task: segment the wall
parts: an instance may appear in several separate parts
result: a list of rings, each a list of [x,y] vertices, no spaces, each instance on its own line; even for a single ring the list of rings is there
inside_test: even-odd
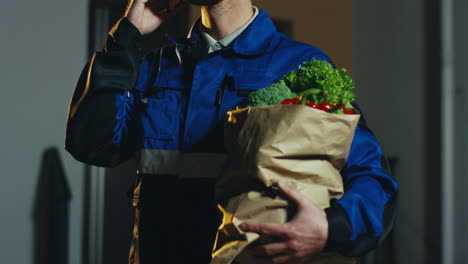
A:
[[[447,58],[446,63],[452,63],[453,71],[453,88],[451,96],[453,96],[452,108],[454,114],[452,131],[454,131],[453,138],[454,147],[453,152],[454,179],[452,188],[454,217],[453,228],[454,235],[452,243],[453,248],[449,249],[454,256],[453,263],[457,263],[464,264],[468,263],[468,254],[466,240],[468,233],[468,207],[466,201],[466,197],[468,182],[468,168],[467,164],[468,150],[468,138],[467,140],[468,124],[467,120],[468,112],[468,77],[467,73],[468,65],[468,53],[467,49],[468,41],[468,35],[466,29],[468,25],[468,19],[467,15],[468,5],[468,1],[458,0],[453,0],[453,9],[451,42],[453,43],[452,58]]]
[[[33,228],[32,213],[42,151],[50,145],[63,149],[65,122],[67,106],[81,69],[85,62],[86,47],[87,1],[62,1],[46,0],[40,1],[26,0],[24,1],[4,1],[0,13],[0,30],[2,37],[0,48],[0,84],[2,91],[0,98],[0,118],[1,122],[0,143],[0,161],[3,181],[0,185],[0,235],[0,250],[1,262],[20,264],[35,263],[33,259]],[[69,263],[80,263],[81,210],[83,171],[81,166],[62,150],[61,154],[73,196],[70,206],[70,232]]]
[[[367,120],[386,152],[397,159],[395,175],[400,185],[400,208],[395,231],[398,263],[429,263],[426,257],[438,253],[437,242],[427,238],[432,234],[426,231],[427,219],[425,214],[427,208],[425,186],[427,181],[425,156],[428,146],[425,120],[432,118],[426,115],[426,102],[425,69],[424,0],[407,0],[383,1],[359,0],[353,2],[353,65],[354,77],[357,83],[358,100],[366,115]],[[440,139],[435,138],[434,145]],[[433,258],[436,264],[438,258]]]
[[[351,9],[353,0],[336,0],[332,1],[326,0],[316,0],[312,1],[308,0],[296,1],[287,2],[283,0],[254,0],[253,3],[259,7],[265,9],[273,19],[283,19],[290,20],[294,26],[292,37],[299,41],[311,44],[323,50],[332,60],[338,67],[352,68],[352,14]]]

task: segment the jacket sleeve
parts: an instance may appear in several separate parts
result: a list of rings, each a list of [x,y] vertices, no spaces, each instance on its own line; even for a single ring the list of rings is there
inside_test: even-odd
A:
[[[73,157],[80,161],[97,166],[113,167],[130,158],[138,147],[138,125],[134,117],[135,97],[132,90],[137,80],[141,64],[142,56],[141,52],[142,42],[142,37],[140,33],[126,18],[123,18],[111,29],[103,52],[96,52],[82,71],[69,107],[68,113],[65,144],[66,150],[71,153]]]
[[[362,115],[359,124],[356,129],[353,141],[346,165],[342,172],[343,181],[345,190],[341,198],[332,202],[331,207],[326,209],[329,226],[329,235],[326,247],[326,251],[335,251],[347,256],[355,257],[360,256],[377,247],[390,231],[394,224],[398,186],[391,176],[388,164],[376,139],[368,127]],[[356,104],[355,108],[359,109]]]

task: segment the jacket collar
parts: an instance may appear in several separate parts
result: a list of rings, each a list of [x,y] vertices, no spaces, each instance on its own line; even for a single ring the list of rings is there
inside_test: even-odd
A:
[[[270,50],[271,44],[277,30],[268,14],[262,8],[259,13],[252,23],[237,37],[231,45],[234,52],[241,55],[251,56],[260,55],[266,53]],[[196,45],[201,38],[201,34],[198,29],[198,23],[201,23],[199,18],[192,26],[187,38],[175,38],[167,34],[167,38],[178,46],[184,47]]]

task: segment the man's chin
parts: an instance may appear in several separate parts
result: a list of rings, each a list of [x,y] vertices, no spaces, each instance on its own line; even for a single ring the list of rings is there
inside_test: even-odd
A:
[[[222,1],[220,0],[187,0],[190,4],[202,6],[212,6]]]

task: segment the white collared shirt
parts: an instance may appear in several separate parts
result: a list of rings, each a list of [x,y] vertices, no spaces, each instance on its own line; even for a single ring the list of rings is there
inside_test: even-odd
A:
[[[229,35],[222,39],[217,41],[212,36],[207,33],[205,29],[201,23],[199,25],[199,29],[207,45],[208,53],[223,49],[223,48],[228,46],[247,28],[253,21],[259,13],[259,11],[257,7],[253,6],[254,12],[253,16],[243,25],[235,31]]]

